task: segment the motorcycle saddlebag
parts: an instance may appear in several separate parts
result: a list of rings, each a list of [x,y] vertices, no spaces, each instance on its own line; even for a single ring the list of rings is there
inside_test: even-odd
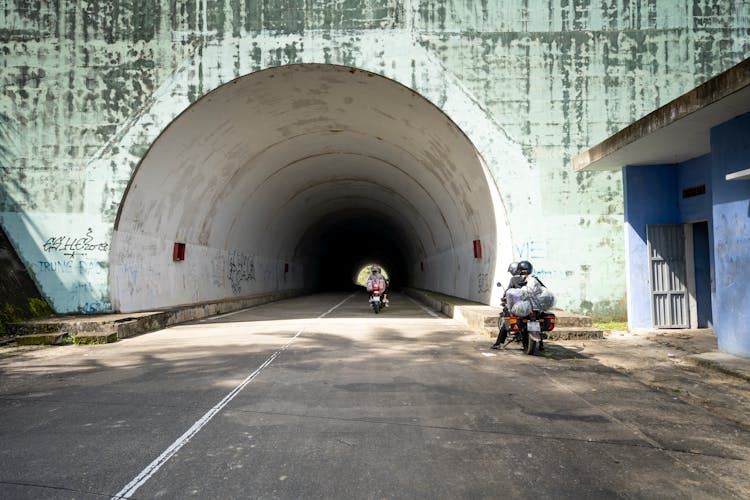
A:
[[[541,314],[540,319],[540,326],[542,331],[551,331],[554,329],[556,322],[556,314],[546,312]]]

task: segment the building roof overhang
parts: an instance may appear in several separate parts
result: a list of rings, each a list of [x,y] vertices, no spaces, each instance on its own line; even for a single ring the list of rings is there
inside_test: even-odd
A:
[[[587,171],[615,170],[625,166],[667,164],[678,163],[710,153],[710,130],[715,126],[750,111],[750,62],[749,58],[642,118],[574,158],[573,165],[576,172]],[[748,178],[749,172],[737,174],[736,179]]]

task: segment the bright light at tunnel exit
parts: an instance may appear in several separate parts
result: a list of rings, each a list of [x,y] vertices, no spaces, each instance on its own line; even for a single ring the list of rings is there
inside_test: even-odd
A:
[[[365,286],[368,280],[371,273],[371,267],[374,265],[378,266],[381,270],[381,273],[386,280],[389,280],[389,276],[387,271],[380,265],[371,263],[365,266],[357,273],[357,277],[355,283],[361,286]]]

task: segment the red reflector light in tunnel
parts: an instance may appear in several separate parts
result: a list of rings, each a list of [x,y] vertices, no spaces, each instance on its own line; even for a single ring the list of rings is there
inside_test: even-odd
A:
[[[181,261],[185,259],[185,243],[181,243],[175,242],[173,250],[173,261]]]
[[[482,250],[481,241],[479,240],[474,240],[473,243],[474,254],[474,258],[478,258],[476,259],[482,258]]]

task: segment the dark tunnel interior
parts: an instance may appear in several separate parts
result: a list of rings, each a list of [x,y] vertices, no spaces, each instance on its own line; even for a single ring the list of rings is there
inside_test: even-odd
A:
[[[383,214],[372,211],[368,213],[343,213],[335,214],[320,221],[305,235],[299,249],[301,255],[313,255],[317,265],[309,267],[308,283],[317,291],[349,290],[358,288],[354,281],[359,270],[367,264],[376,263],[388,271],[391,288],[396,288],[411,281],[409,262],[409,239],[400,226]]]

